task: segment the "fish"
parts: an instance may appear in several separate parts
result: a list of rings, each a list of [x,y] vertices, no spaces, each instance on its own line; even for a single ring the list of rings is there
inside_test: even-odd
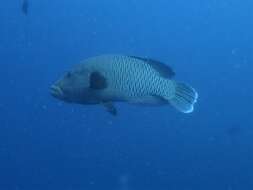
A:
[[[195,103],[197,102],[198,94],[196,90],[185,83],[174,81],[175,73],[171,67],[166,64],[156,60],[143,57],[115,54],[106,54],[88,58],[76,65],[67,72],[59,79],[51,85],[50,90],[51,95],[55,98],[68,103],[87,105],[103,105],[110,114],[117,115],[118,111],[114,104],[118,102],[123,102],[136,105],[154,106],[169,105],[174,107],[181,112],[185,113],[189,113],[193,112]]]
[[[22,5],[22,12],[26,17],[28,14],[29,4],[28,0],[23,0]]]

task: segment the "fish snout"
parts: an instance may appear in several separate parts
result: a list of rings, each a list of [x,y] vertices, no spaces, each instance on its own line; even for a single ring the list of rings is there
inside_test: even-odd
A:
[[[64,96],[63,90],[58,86],[56,85],[52,85],[50,88],[50,93],[53,97],[58,98],[63,98]]]

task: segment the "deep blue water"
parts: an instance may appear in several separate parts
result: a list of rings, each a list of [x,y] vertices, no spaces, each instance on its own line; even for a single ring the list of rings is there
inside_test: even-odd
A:
[[[21,14],[22,0],[2,1],[0,7],[0,85],[0,190],[7,190],[172,190],[253,190],[253,76],[253,0],[194,0],[190,1],[184,0],[171,1],[163,0],[74,0],[29,0],[28,15]],[[174,68],[177,80],[186,82],[195,87],[200,95],[193,114],[182,114],[169,107],[139,107],[118,103],[119,114],[116,118],[109,114],[100,106],[81,106],[62,103],[51,97],[49,93],[49,86],[72,66],[85,58],[106,53],[120,53],[129,55],[146,56],[162,61]]]

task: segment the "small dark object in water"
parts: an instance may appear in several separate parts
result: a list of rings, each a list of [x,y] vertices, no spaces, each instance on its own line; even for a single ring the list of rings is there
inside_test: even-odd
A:
[[[28,0],[23,0],[22,7],[22,11],[24,15],[28,15],[28,11],[29,5]]]

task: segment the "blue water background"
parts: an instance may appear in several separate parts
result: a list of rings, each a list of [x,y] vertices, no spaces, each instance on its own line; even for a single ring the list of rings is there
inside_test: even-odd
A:
[[[2,1],[0,7],[0,155],[0,190],[7,190],[165,190],[253,190],[253,76],[253,0],[248,0],[180,0],[174,1],[154,0],[74,0],[30,0],[28,17],[21,13],[21,0]],[[52,98],[49,93],[49,86],[72,66],[85,58],[105,53],[119,53],[140,56],[147,56],[162,61],[174,68],[177,80],[186,82],[195,87],[200,95],[193,114],[182,114],[169,107],[139,107],[118,103],[119,116],[115,117],[108,114],[102,106],[84,106],[64,104]]]

